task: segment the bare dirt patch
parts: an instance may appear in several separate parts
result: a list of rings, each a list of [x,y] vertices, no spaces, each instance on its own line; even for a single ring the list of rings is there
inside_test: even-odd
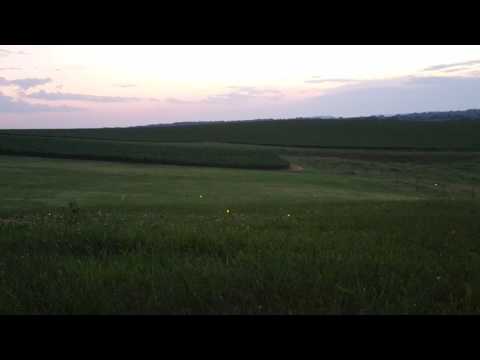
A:
[[[290,165],[288,169],[290,171],[299,172],[304,170],[304,168],[302,166],[295,164],[290,163]]]

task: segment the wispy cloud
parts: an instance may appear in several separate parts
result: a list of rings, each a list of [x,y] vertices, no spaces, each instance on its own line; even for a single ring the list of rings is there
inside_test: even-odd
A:
[[[193,101],[189,101],[176,98],[174,98],[170,97],[170,98],[165,99],[166,102],[174,104],[189,104],[196,103]]]
[[[463,72],[471,70],[472,68],[468,66],[459,66],[461,67],[448,68],[441,71],[441,72],[446,74],[455,73]]]
[[[37,78],[26,78],[22,79],[10,80],[0,77],[0,86],[15,86],[20,88],[24,90],[27,90],[34,87],[46,84],[52,81],[50,78],[43,78],[45,79]]]
[[[263,89],[251,86],[228,86],[229,91],[222,93],[211,95],[203,99],[195,101],[189,101],[172,97],[165,99],[166,102],[179,105],[194,104],[234,104],[232,103],[240,104],[250,102],[253,100],[261,99],[269,101],[274,101],[280,99],[283,95],[282,91],[271,89]]]
[[[70,64],[72,65],[63,65],[62,68],[55,68],[55,71],[74,70],[86,70],[86,66],[82,65],[74,64]]]
[[[5,57],[11,55],[26,55],[29,54],[23,51],[13,51],[4,49],[0,49],[0,57]]]
[[[446,72],[448,68],[449,69],[462,66],[463,67],[467,66],[478,65],[480,64],[480,60],[473,60],[469,61],[461,62],[446,64],[441,64],[428,67],[422,70],[426,72],[433,71],[438,71],[440,70]]]
[[[306,79],[305,83],[344,83],[357,82],[361,80],[354,79],[336,78],[332,78],[322,79],[317,76],[313,76],[313,79],[307,80]]]
[[[25,113],[48,112],[64,112],[83,111],[84,109],[74,107],[66,106],[51,106],[35,104],[31,104],[22,100],[15,100],[11,97],[3,95],[0,91],[0,113]]]
[[[230,86],[227,88],[232,89],[233,89],[235,93],[249,95],[264,95],[268,96],[273,95],[280,95],[283,93],[282,92],[278,90],[268,89],[261,89],[256,87],[250,86]]]
[[[467,77],[461,76],[417,76],[409,77],[406,83],[408,85],[418,85],[441,86],[448,86],[448,91],[455,91],[456,85],[469,84],[473,86],[480,84],[480,77],[471,76]]]
[[[17,70],[22,70],[21,68],[15,67],[3,67],[5,68],[0,68],[0,71],[4,71]]]
[[[227,88],[233,90],[228,92],[212,95],[201,101],[205,103],[215,103],[219,104],[224,103],[245,103],[255,99],[272,100],[276,100],[280,99],[283,95],[282,91],[277,90],[267,89],[261,89],[256,87],[248,86],[230,86]]]
[[[471,77],[480,77],[480,70],[476,70],[478,71],[472,71],[468,73],[470,74],[467,74]]]
[[[120,88],[127,88],[136,87],[136,85],[134,84],[115,84],[112,86]]]
[[[83,94],[70,93],[56,92],[47,92],[43,90],[37,92],[26,95],[26,97],[34,99],[44,100],[51,101],[66,101],[64,100],[79,101],[96,102],[105,103],[119,103],[140,101],[141,99],[133,97],[102,96]]]

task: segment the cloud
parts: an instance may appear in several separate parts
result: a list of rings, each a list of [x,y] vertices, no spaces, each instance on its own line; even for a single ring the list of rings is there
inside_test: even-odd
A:
[[[34,87],[46,84],[52,81],[50,78],[41,79],[39,78],[29,78],[12,80],[8,80],[2,77],[0,77],[0,86],[16,86],[24,90],[27,90]]]
[[[22,70],[21,68],[15,67],[7,67],[3,68],[0,68],[0,71],[4,71],[15,70]]]
[[[63,65],[62,68],[55,68],[55,71],[60,72],[58,71],[71,70],[85,70],[86,68],[87,67],[83,65],[73,64],[71,65]]]
[[[342,83],[357,82],[361,80],[352,79],[336,78],[335,78],[332,78],[328,79],[316,79],[306,80],[305,83]],[[317,76],[312,77],[315,78],[317,78]]]
[[[134,84],[115,84],[112,86],[122,88],[127,88],[136,87],[136,85]]]
[[[5,57],[11,55],[16,55],[14,54],[21,55],[27,55],[27,53],[23,51],[12,51],[4,49],[0,49],[0,57]]]
[[[247,86],[229,86],[228,88],[234,90],[229,92],[218,94],[212,95],[201,101],[205,103],[214,103],[218,104],[227,103],[244,103],[248,102],[252,100],[260,99],[267,100],[277,100],[283,96],[283,94],[281,91],[268,89],[260,89],[255,87]]]
[[[480,77],[471,76],[467,77],[463,76],[448,76],[450,77],[442,76],[425,76],[419,77],[413,76],[408,78],[407,85],[414,85],[429,86],[433,88],[437,87],[438,88],[453,94],[457,92],[456,86],[460,86],[459,90],[461,91],[461,86],[472,86],[471,91],[476,89],[480,83]]]
[[[468,73],[470,74],[467,74],[471,77],[480,77],[480,70],[476,70],[478,71],[472,71]]]
[[[133,97],[122,97],[106,96],[102,96],[82,94],[69,93],[55,92],[55,93],[42,90],[25,96],[33,99],[37,99],[51,101],[63,101],[67,100],[78,101],[99,102],[102,103],[118,103],[138,101],[141,99]]]
[[[0,92],[0,113],[25,113],[48,112],[64,112],[83,111],[84,109],[67,106],[59,106],[55,107],[43,105],[33,104],[20,100],[15,101],[12,97],[6,96]]]
[[[68,70],[86,70],[87,68],[86,66],[77,64],[74,64],[70,65],[64,65],[63,67]]]
[[[480,76],[475,77],[455,76],[411,76],[400,78],[370,81],[366,81],[358,84],[346,85],[327,92],[323,95],[310,97],[295,104],[297,112],[302,111],[307,116],[326,114],[337,116],[361,116],[377,114],[390,114],[429,111],[443,111],[473,108],[480,108]]]
[[[0,57],[4,57],[9,56],[12,52],[8,50],[2,49],[0,49]]]
[[[282,95],[281,91],[269,89],[260,89],[256,87],[248,86],[229,86],[228,89],[232,89],[236,92],[235,93],[247,95]]]
[[[460,66],[462,67],[449,68],[442,71],[444,73],[449,73],[460,72],[468,70],[471,70],[471,67],[467,66]]]
[[[279,100],[284,95],[281,91],[269,89],[261,89],[250,86],[228,86],[227,89],[232,89],[232,91],[213,95],[198,101],[189,101],[171,97],[164,100],[169,103],[181,105],[188,104],[244,104],[253,100],[261,99],[268,100]]]
[[[188,101],[169,97],[171,98],[167,98],[166,101],[173,104],[189,104],[196,103],[193,101]]]
[[[428,67],[422,70],[426,72],[431,71],[436,71],[440,70],[445,71],[448,69],[461,66],[465,66],[478,65],[480,64],[480,60],[472,60],[470,61],[462,62],[446,64],[442,64]]]

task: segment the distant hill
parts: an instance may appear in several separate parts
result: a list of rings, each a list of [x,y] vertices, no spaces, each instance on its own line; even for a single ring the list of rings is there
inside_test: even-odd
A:
[[[445,111],[412,113],[389,115],[376,115],[361,117],[343,117],[325,116],[305,117],[301,117],[285,119],[274,119],[272,118],[247,120],[215,121],[180,122],[164,124],[152,124],[139,126],[135,126],[136,128],[147,127],[161,127],[184,126],[199,125],[225,123],[254,122],[293,120],[310,120],[341,119],[346,120],[351,119],[364,120],[368,119],[397,120],[407,120],[430,121],[461,120],[480,120],[480,109],[468,109],[470,110],[450,111]]]
[[[1,136],[7,134],[81,138],[104,140],[113,140],[170,143],[219,143],[329,148],[396,149],[435,150],[480,150],[480,110],[468,110],[467,111],[435,112],[386,116],[376,116],[353,118],[327,118],[265,119],[245,121],[223,121],[191,123],[183,123],[124,128],[33,130],[8,130],[0,131]],[[2,140],[0,135],[0,145]]]
[[[410,113],[406,114],[400,114],[392,116],[385,118],[395,118],[403,120],[405,119],[412,120],[436,121],[453,120],[480,120],[480,109],[468,109],[470,110],[457,111],[435,112]]]
[[[224,121],[226,120],[209,121],[183,122],[167,123],[161,123],[144,125],[134,126],[130,128],[158,127],[176,127],[180,126],[203,125],[210,124],[233,123],[237,123],[241,122],[244,123],[261,122],[270,121],[293,120],[311,120],[332,119],[336,118],[332,116],[318,116],[316,117],[301,117],[285,119],[279,119],[269,118],[259,119],[237,120]]]

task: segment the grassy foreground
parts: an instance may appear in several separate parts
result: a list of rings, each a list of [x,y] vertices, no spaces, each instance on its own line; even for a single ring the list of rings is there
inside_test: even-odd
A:
[[[291,160],[305,168],[302,172],[200,168],[0,156],[0,313],[70,314],[75,313],[250,314],[471,313],[480,311],[480,209],[476,194],[480,171],[476,156],[452,162],[442,158],[430,162],[400,161],[352,157],[339,160],[339,153],[308,156],[290,153]]]
[[[121,210],[99,208],[55,210],[3,219],[1,227],[2,270],[0,313],[213,313],[477,313],[480,309],[480,245],[476,237],[480,231],[478,207],[465,203],[396,203],[384,201],[336,204],[326,204],[321,207],[305,204],[282,209],[267,207],[258,212],[234,210],[229,214],[217,212],[192,213],[183,211],[163,211],[159,209]]]

